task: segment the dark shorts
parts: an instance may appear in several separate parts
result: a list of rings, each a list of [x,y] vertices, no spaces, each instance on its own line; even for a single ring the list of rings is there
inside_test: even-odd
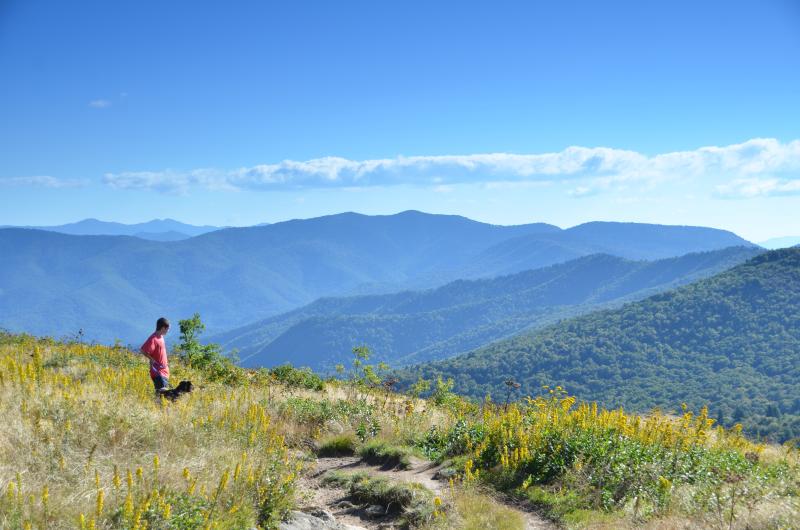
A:
[[[159,375],[152,379],[155,389],[157,392],[163,389],[169,389],[169,382],[167,378],[163,376]]]

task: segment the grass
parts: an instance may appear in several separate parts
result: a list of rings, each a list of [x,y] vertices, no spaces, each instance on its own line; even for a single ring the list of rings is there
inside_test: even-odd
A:
[[[509,508],[494,500],[490,496],[478,493],[472,488],[460,488],[454,492],[452,501],[453,521],[460,528],[467,530],[484,530],[488,529],[499,530],[524,530],[525,524],[522,515],[518,512]]]
[[[366,443],[359,449],[359,453],[366,462],[386,468],[391,468],[408,469],[411,465],[411,451],[408,447],[396,446],[381,440],[373,440]]]
[[[333,436],[322,441],[318,450],[317,454],[322,457],[350,456],[355,454],[357,441],[352,434],[344,434]]]
[[[54,343],[21,336],[2,336],[0,342],[0,413],[6,419],[0,429],[0,528],[144,528],[194,528],[211,525],[217,528],[276,527],[282,516],[294,505],[294,482],[299,469],[289,457],[289,448],[263,402],[263,389],[246,387],[229,388],[204,381],[202,375],[173,362],[173,377],[202,383],[203,391],[185,397],[173,404],[156,400],[144,361],[127,351],[98,346]]]
[[[439,513],[438,507],[441,503],[441,499],[435,497],[431,491],[419,484],[393,481],[380,477],[373,477],[364,472],[350,474],[337,471],[327,472],[323,480],[323,484],[347,489],[350,497],[357,502],[370,505],[378,505],[384,507],[387,514],[396,514],[400,516],[400,521],[413,526],[419,526],[432,521]]]
[[[224,385],[172,358],[172,380],[191,379],[200,389],[172,404],[155,399],[144,358],[122,348],[71,343],[0,333],[0,482],[0,528],[42,529],[241,528],[273,528],[298,503],[295,492],[311,445],[322,455],[360,454],[367,462],[386,467],[409,467],[413,452],[450,464],[458,472],[440,505],[428,490],[367,477],[340,479],[359,500],[396,508],[409,524],[434,528],[516,528],[519,514],[484,493],[489,486],[540,508],[567,528],[791,528],[800,517],[800,466],[796,449],[753,443],[736,430],[715,429],[704,411],[675,418],[652,413],[645,418],[581,403],[557,389],[509,407],[472,403],[448,394],[441,404],[330,380],[320,388],[313,377],[283,368],[279,377],[238,369],[234,384]]]
[[[437,426],[418,438],[417,444],[427,454],[439,459],[459,455],[464,459],[463,477],[465,481],[483,483],[528,500],[564,524],[574,519],[586,519],[588,513],[606,514],[617,513],[627,520],[641,522],[679,516],[699,524],[713,517],[722,525],[749,524],[756,507],[770,499],[781,499],[778,521],[788,522],[800,518],[797,487],[800,470],[796,453],[788,448],[770,450],[745,438],[739,426],[729,431],[714,427],[704,408],[696,415],[686,410],[681,418],[666,417],[655,412],[645,418],[627,414],[621,410],[603,410],[595,404],[579,403],[558,388],[525,402],[499,407],[488,403],[454,412],[453,420],[448,427]]]

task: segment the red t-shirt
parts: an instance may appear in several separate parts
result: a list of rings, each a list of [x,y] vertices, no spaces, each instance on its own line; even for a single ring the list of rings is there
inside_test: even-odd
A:
[[[166,346],[163,337],[160,337],[154,332],[144,343],[141,348],[150,359],[150,375],[152,379],[160,375],[169,379],[169,371]]]

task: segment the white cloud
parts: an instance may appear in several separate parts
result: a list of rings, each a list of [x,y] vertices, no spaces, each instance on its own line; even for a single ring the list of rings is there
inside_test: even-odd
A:
[[[89,102],[88,105],[89,107],[101,109],[110,107],[113,103],[109,100],[103,99],[97,99]]]
[[[109,173],[103,177],[106,183],[117,188],[182,192],[194,187],[239,190],[273,190],[325,188],[362,188],[402,185],[432,187],[444,190],[457,184],[483,184],[489,187],[544,185],[560,181],[575,181],[570,195],[579,196],[626,187],[633,183],[649,186],[672,180],[686,178],[721,177],[731,179],[731,186],[739,179],[778,179],[785,184],[777,184],[774,190],[788,192],[800,173],[800,140],[784,143],[774,139],[754,139],[740,144],[704,147],[691,151],[669,152],[650,156],[633,151],[603,147],[570,147],[555,153],[527,154],[494,153],[486,154],[399,157],[358,161],[339,157],[327,157],[303,161],[286,160],[275,164],[265,164],[231,170],[199,169],[201,170]],[[737,188],[731,187],[729,191],[734,194]]]
[[[86,181],[78,179],[62,179],[52,176],[43,175],[39,176],[34,176],[12,177],[0,178],[0,186],[19,187],[34,187],[59,188],[80,187],[86,185]]]
[[[600,191],[596,188],[594,188],[587,186],[578,186],[568,191],[568,195],[575,197],[586,197],[595,195]]]
[[[184,193],[193,187],[200,187],[211,189],[239,190],[228,182],[224,173],[211,169],[196,169],[187,172],[183,171],[167,170],[155,172],[151,171],[146,171],[115,173],[106,173],[103,177],[103,182],[114,188],[121,189],[129,189],[152,190],[168,193]]]
[[[717,186],[716,191],[718,196],[724,198],[744,199],[748,198],[765,197],[800,195],[800,178],[794,180],[773,178],[745,178],[741,179],[737,179],[727,184]]]

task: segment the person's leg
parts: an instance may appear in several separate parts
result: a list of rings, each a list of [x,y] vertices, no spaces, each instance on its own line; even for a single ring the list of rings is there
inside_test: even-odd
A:
[[[167,378],[163,376],[159,375],[153,378],[153,382],[155,389],[157,393],[161,391],[165,390],[169,388],[169,383]]]

